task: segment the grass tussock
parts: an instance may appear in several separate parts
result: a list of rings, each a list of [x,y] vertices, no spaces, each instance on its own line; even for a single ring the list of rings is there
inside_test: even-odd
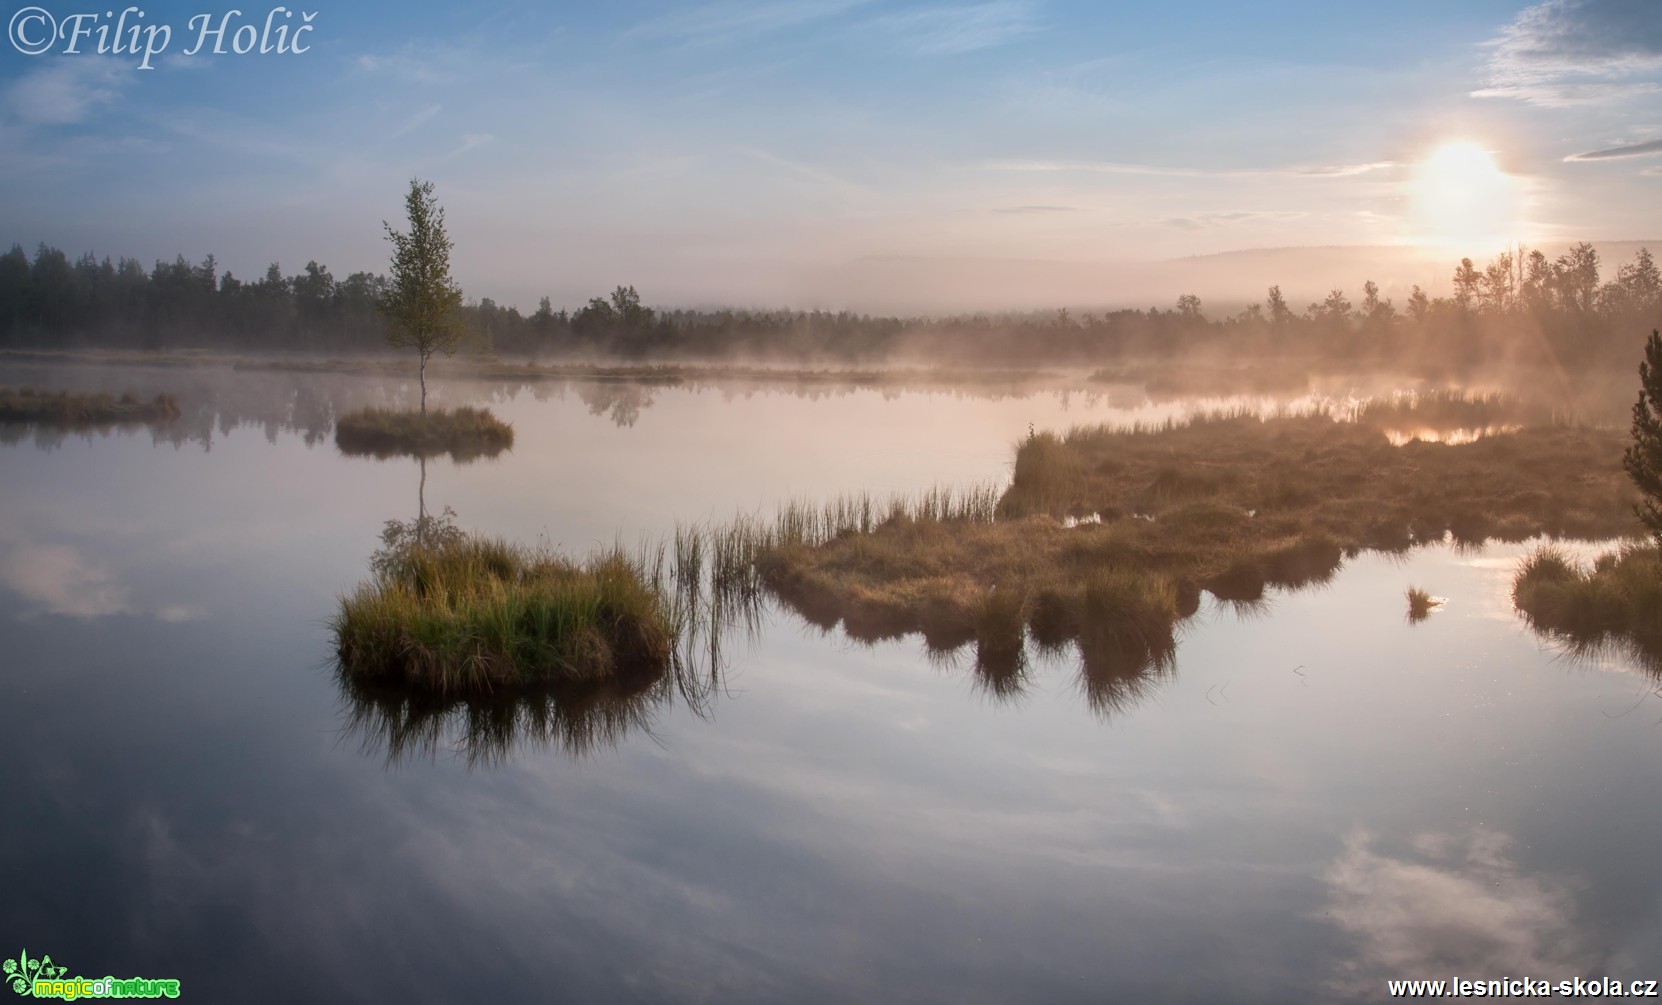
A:
[[[496,418],[489,410],[463,406],[454,410],[435,409],[423,414],[419,412],[368,408],[342,416],[336,423],[336,444],[344,454],[373,456],[384,459],[397,456],[432,457],[447,454],[459,461],[492,456],[512,447],[514,436],[512,426]]]
[[[1549,545],[1538,550],[1524,560],[1513,583],[1513,602],[1534,629],[1566,645],[1574,653],[1587,656],[1610,648],[1629,654],[1653,673],[1662,674],[1662,553],[1655,547],[1632,546],[1600,556],[1588,569],[1571,560],[1563,550]]]
[[[659,576],[646,560],[614,549],[579,563],[546,551],[453,531],[428,541],[419,529],[415,535],[389,524],[386,549],[378,557],[372,578],[344,598],[332,624],[340,665],[357,681],[395,685],[438,695],[473,694],[560,682],[604,680],[634,674],[659,672],[670,663],[680,627],[676,611],[658,585]]]
[[[164,393],[145,401],[131,392],[118,395],[103,393],[72,394],[66,391],[48,392],[29,387],[16,388],[0,387],[0,422],[63,426],[72,428],[129,423],[153,423],[171,421],[181,414],[176,399]]]
[[[1434,610],[1441,606],[1443,600],[1435,597],[1419,587],[1410,586],[1406,591],[1407,609],[1407,620],[1412,624],[1417,624],[1426,620]]]

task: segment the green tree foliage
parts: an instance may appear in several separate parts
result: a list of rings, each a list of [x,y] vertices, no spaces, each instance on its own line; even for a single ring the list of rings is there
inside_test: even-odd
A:
[[[412,181],[405,201],[410,231],[401,233],[384,221],[387,238],[394,246],[388,287],[378,306],[388,319],[388,342],[395,347],[415,348],[420,358],[421,410],[425,415],[426,386],[425,372],[429,359],[436,353],[452,354],[465,331],[459,315],[463,294],[449,273],[449,257],[453,246],[445,231],[443,210],[435,199],[433,182]]]
[[[1644,497],[1635,507],[1636,513],[1662,548],[1662,335],[1654,329],[1645,346],[1645,358],[1640,365],[1641,390],[1633,411],[1632,431],[1634,442],[1624,454],[1624,467]]]

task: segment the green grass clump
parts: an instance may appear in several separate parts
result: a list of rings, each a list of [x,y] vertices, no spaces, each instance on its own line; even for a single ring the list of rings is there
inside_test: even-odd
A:
[[[1662,673],[1662,555],[1657,548],[1632,546],[1600,556],[1589,570],[1572,561],[1561,549],[1547,545],[1524,560],[1513,583],[1513,602],[1533,628],[1567,645],[1574,654],[1589,654],[1612,648],[1628,652],[1653,672]]]
[[[180,409],[175,399],[164,393],[146,401],[129,392],[118,396],[107,393],[72,394],[66,391],[51,393],[28,387],[17,389],[0,387],[0,422],[30,423],[74,427],[136,423],[166,422],[179,417]]]
[[[486,692],[506,687],[598,679],[666,667],[672,658],[679,629],[677,613],[644,560],[614,549],[579,564],[549,552],[457,532],[432,540],[394,540],[389,530],[388,549],[377,560],[372,578],[344,598],[332,625],[341,668],[359,680],[394,683],[438,694]]]
[[[514,436],[512,426],[496,418],[489,410],[463,406],[454,410],[434,409],[426,413],[368,408],[342,416],[336,423],[336,444],[343,453],[374,456],[382,459],[398,456],[431,457],[446,454],[459,461],[495,455],[512,447]]]

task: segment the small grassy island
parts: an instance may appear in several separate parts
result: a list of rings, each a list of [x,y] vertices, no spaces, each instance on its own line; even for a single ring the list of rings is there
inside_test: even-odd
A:
[[[677,614],[642,561],[615,550],[576,564],[551,553],[467,534],[447,525],[424,526],[420,521],[407,525],[389,524],[385,548],[375,559],[372,578],[343,599],[332,626],[341,667],[359,681],[392,684],[438,695],[499,692],[521,687],[661,672],[670,662],[679,629]]]
[[[447,454],[459,461],[492,456],[512,447],[514,436],[512,426],[496,418],[489,410],[464,406],[454,410],[434,409],[427,413],[370,408],[343,415],[336,423],[336,444],[343,453],[374,456],[383,459],[400,456],[431,457]]]
[[[78,427],[171,421],[181,414],[177,402],[170,395],[160,394],[149,400],[144,400],[132,393],[117,395],[106,393],[45,392],[29,387],[15,389],[0,387],[0,422]]]
[[[1572,654],[1589,654],[1612,649],[1626,653],[1652,672],[1662,674],[1662,552],[1655,547],[1634,546],[1600,556],[1589,569],[1573,561],[1562,549],[1546,546],[1527,559],[1514,580],[1513,601],[1535,629],[1566,644]]]

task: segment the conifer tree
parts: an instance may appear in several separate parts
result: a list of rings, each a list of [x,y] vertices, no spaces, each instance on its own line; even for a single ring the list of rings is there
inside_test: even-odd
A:
[[[1641,390],[1633,411],[1632,434],[1635,442],[1624,453],[1624,467],[1642,494],[1642,498],[1634,510],[1662,548],[1662,334],[1654,329],[1646,344],[1645,358],[1640,365]]]

